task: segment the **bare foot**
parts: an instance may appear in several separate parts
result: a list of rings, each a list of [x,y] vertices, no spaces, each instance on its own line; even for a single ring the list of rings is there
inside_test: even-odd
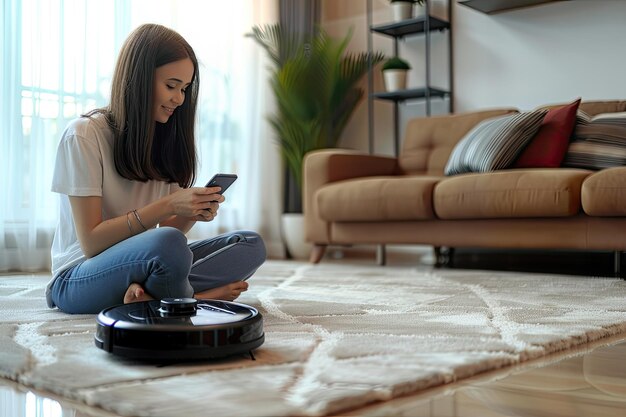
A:
[[[247,291],[248,287],[248,283],[244,281],[237,281],[221,287],[214,288],[201,292],[194,294],[194,298],[199,299],[216,299],[221,300],[232,301],[239,297],[240,293]]]
[[[148,294],[145,291],[141,285],[137,283],[132,283],[128,288],[124,296],[123,302],[125,304],[144,301],[152,300],[153,298]]]

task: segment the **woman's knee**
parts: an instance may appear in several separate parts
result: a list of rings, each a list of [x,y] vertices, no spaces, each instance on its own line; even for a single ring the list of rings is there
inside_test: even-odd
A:
[[[153,298],[178,297],[188,297],[192,295],[193,291],[188,281],[188,277],[193,259],[193,255],[187,244],[187,238],[180,230],[170,227],[162,227],[144,232],[146,248],[148,252],[150,268],[144,281],[140,283]]]
[[[256,232],[247,230],[244,230],[233,233],[239,238],[238,242],[244,242],[248,249],[247,251],[249,255],[256,261],[257,267],[264,263],[266,259],[266,248],[263,240],[260,235]]]
[[[187,244],[187,237],[179,230],[172,227],[159,227],[161,228],[152,229],[146,232],[146,246],[145,250],[149,251],[150,255],[173,275],[184,276],[188,274],[192,261],[193,255]]]

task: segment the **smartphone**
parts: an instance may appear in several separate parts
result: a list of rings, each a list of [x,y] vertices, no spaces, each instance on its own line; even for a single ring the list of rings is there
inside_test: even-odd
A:
[[[222,195],[235,181],[238,178],[236,174],[228,174],[218,173],[213,176],[207,183],[204,187],[214,187],[216,186],[221,187],[221,191],[217,192]]]

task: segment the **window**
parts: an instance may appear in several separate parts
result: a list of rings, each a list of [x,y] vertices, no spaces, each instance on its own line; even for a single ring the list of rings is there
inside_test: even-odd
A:
[[[201,88],[199,98],[197,136],[200,164],[197,182],[202,184],[216,172],[234,172],[239,174],[238,186],[229,189],[229,204],[220,209],[220,220],[206,226],[204,230],[218,231],[238,227],[256,227],[249,220],[259,218],[260,214],[251,214],[249,200],[259,198],[254,181],[260,181],[252,171],[259,169],[259,120],[265,116],[253,97],[258,96],[260,64],[258,60],[260,53],[251,40],[244,36],[254,24],[254,14],[260,6],[257,1],[235,0],[223,2],[156,0],[103,1],[94,0],[4,0],[2,12],[3,28],[0,43],[2,60],[0,92],[0,160],[2,168],[3,197],[0,201],[0,271],[49,269],[49,250],[57,217],[57,195],[49,191],[57,144],[67,123],[84,112],[107,104],[115,59],[123,41],[136,26],[148,22],[164,24],[180,32],[194,48],[200,63]]]

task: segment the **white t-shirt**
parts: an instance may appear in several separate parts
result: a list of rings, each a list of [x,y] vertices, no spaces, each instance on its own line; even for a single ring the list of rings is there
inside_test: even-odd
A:
[[[51,190],[59,193],[60,201],[59,219],[53,241],[51,253],[52,259],[52,279],[45,290],[49,306],[53,307],[50,297],[50,289],[58,274],[86,259],[78,241],[69,200],[69,196],[102,196],[102,221],[124,215],[131,210],[143,207],[155,200],[181,189],[178,184],[159,181],[140,182],[126,179],[119,175],[115,167],[113,153],[114,137],[112,129],[108,126],[105,116],[97,114],[89,118],[83,117],[76,119],[69,123],[60,141],[57,152]]]

